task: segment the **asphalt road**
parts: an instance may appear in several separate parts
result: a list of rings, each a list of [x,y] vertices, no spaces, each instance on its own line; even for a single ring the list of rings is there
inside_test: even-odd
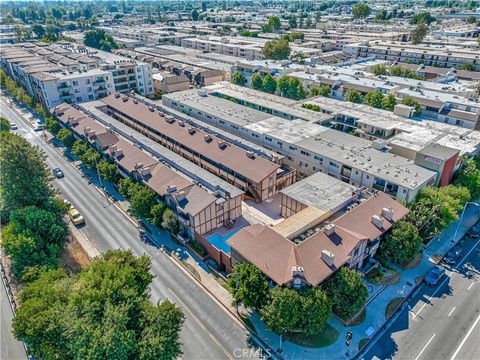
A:
[[[460,244],[464,253],[463,258],[453,266],[445,265],[446,275],[437,286],[423,285],[387,331],[380,337],[369,351],[360,358],[366,359],[448,360],[475,360],[480,358],[480,240],[466,239]]]
[[[13,316],[13,312],[10,306],[9,301],[4,283],[1,280],[0,299],[0,359],[5,360],[24,360],[28,358],[22,343],[16,340],[10,330]]]
[[[58,166],[65,172],[65,178],[55,180],[54,185],[84,216],[86,224],[81,230],[94,244],[100,252],[110,249],[130,249],[138,256],[146,253],[152,257],[152,273],[156,276],[151,285],[151,296],[153,301],[168,299],[182,308],[186,317],[181,333],[183,359],[232,359],[240,353],[238,349],[247,349],[252,347],[250,338],[244,329],[213,300],[207,293],[164,254],[156,248],[139,241],[137,228],[127,217],[114,206],[108,204],[106,199],[94,188],[57,152],[42,139],[41,132],[35,132],[14,112],[8,107],[2,98],[1,115],[17,123],[19,134],[33,144],[37,145],[47,154],[47,163],[53,167]],[[255,351],[249,351],[247,357],[256,355]]]

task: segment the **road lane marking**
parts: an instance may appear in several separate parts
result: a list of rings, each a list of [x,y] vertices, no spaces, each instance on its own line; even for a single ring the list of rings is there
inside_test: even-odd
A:
[[[479,315],[467,333],[453,355],[450,360],[454,360],[457,355],[472,332],[480,320],[480,315]]]
[[[415,359],[416,360],[418,360],[422,354],[425,350],[436,335],[434,334],[433,334],[429,341],[426,344],[422,349]]]
[[[451,311],[449,313],[447,317],[451,317],[450,316],[454,311],[456,308],[457,307],[453,307]]]
[[[467,290],[470,290],[473,286],[475,284],[473,281],[468,288]]]
[[[168,288],[168,290],[177,300],[182,306],[191,316],[207,334],[217,345],[227,356],[230,360],[234,360],[234,359],[231,355],[225,348],[218,340],[205,326],[198,317],[196,317],[193,313],[171,288]]]
[[[475,250],[480,242],[480,238],[476,243],[470,250],[463,258],[454,268],[455,269],[457,269],[465,260],[470,254],[473,250]],[[428,298],[428,302],[432,301],[431,300],[435,295],[441,288],[448,279],[449,281],[449,276],[447,276],[440,284],[431,296]],[[413,319],[415,319],[416,316],[420,314],[420,313],[427,304],[428,303],[424,303],[423,305],[416,314],[417,315],[413,315]],[[452,273],[451,271],[450,274]]]

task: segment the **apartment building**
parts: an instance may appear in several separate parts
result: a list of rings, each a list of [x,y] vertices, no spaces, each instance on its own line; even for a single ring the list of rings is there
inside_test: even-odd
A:
[[[64,42],[48,44],[40,42],[35,43],[20,43],[13,45],[0,46],[0,59],[1,65],[14,80],[39,101],[49,108],[58,105],[63,102],[74,103],[98,99],[116,91],[125,92],[135,89],[146,97],[154,92],[151,66],[152,65],[80,45]]]
[[[282,188],[289,185],[295,181],[295,171],[286,167],[282,167],[278,158],[276,163],[251,151],[247,151],[205,130],[188,124],[172,115],[167,114],[133,98],[115,94],[102,99],[104,106],[99,108],[109,115],[152,139],[185,158],[246,192],[257,201],[262,201],[274,195]]]
[[[99,62],[85,55],[73,53],[55,44],[29,43],[10,45],[0,47],[0,62],[3,69],[21,86],[25,89],[27,93],[49,108],[61,104],[62,102],[73,103],[97,99],[114,92],[113,76],[109,71],[99,69]]]
[[[395,223],[400,220],[409,212],[407,208],[384,193],[379,192],[361,197],[346,212],[342,212],[333,220],[317,225],[305,233],[303,238],[299,237],[292,240],[278,232],[274,228],[258,224],[245,227],[232,236],[228,241],[231,248],[231,262],[233,266],[239,263],[246,262],[253,264],[277,285],[291,285],[297,288],[304,286],[315,286],[320,284],[340,268],[344,266],[354,269],[361,269],[369,266],[371,259],[376,252],[383,237]]]
[[[437,174],[414,164],[412,160],[378,150],[371,141],[334,130],[316,123],[299,119],[289,120],[274,116],[266,112],[256,110],[205,92],[191,90],[165,95],[162,99],[164,104],[225,130],[231,132],[285,156],[284,163],[296,169],[300,176],[307,176],[320,171],[355,185],[378,189],[398,198],[411,201],[421,188],[435,182]]]
[[[71,130],[77,138],[84,139],[101,151],[108,158],[116,164],[123,177],[132,177],[149,187],[175,212],[180,226],[180,238],[186,240],[195,239],[195,234],[203,234],[229,223],[241,216],[241,198],[243,191],[229,184],[181,158],[181,157],[129,128],[97,109],[104,105],[99,102],[84,103],[78,109],[64,103],[51,109],[52,112],[63,126]]]
[[[184,38],[190,37],[193,35],[181,32],[177,32],[174,27],[150,26],[144,24],[141,26],[107,26],[99,27],[116,38],[121,38],[133,40],[142,43],[139,46],[173,43],[179,45],[181,40]]]
[[[477,49],[468,49],[447,45],[414,45],[410,43],[385,41],[365,41],[357,43],[345,45],[343,49],[346,53],[350,54],[356,57],[369,57],[373,56],[378,59],[400,62],[409,62],[418,64],[421,62],[428,66],[437,66],[446,68],[457,67],[463,64],[473,64],[476,71],[480,71],[480,55]]]

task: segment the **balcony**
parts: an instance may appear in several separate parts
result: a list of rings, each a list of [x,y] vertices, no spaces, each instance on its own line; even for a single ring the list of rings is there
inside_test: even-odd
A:
[[[117,84],[123,83],[127,83],[127,78],[125,77],[120,77],[122,78],[118,78],[114,79],[114,83]]]
[[[68,97],[72,97],[73,95],[74,94],[70,91],[62,91],[64,92],[60,92],[59,97],[60,95],[60,98]]]
[[[61,83],[57,88],[58,90],[65,89],[69,88],[71,86],[66,83]]]
[[[99,78],[94,81],[94,85],[99,84],[104,84],[106,82],[105,79],[101,78]]]

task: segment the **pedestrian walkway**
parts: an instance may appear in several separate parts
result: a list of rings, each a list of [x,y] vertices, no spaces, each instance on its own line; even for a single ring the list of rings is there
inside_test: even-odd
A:
[[[448,228],[424,249],[420,263],[414,268],[400,271],[400,280],[395,284],[383,287],[368,284],[369,290],[369,302],[367,307],[365,320],[359,325],[348,327],[344,326],[336,317],[331,316],[328,321],[330,325],[339,331],[339,336],[336,342],[330,346],[323,348],[309,348],[286,342],[282,342],[282,356],[286,359],[349,359],[358,354],[358,347],[361,340],[369,338],[386,323],[385,311],[387,306],[393,299],[400,297],[407,297],[416,287],[418,281],[425,276],[448,251],[455,244],[452,240],[458,225],[458,220]],[[480,218],[480,208],[476,206],[471,206],[466,209],[462,222],[458,228],[457,241],[463,237],[468,231]],[[275,349],[280,345],[280,339],[278,335],[267,330],[257,314],[252,314],[250,319],[254,325],[258,335]],[[351,332],[353,336],[350,346],[346,346],[346,332]]]

